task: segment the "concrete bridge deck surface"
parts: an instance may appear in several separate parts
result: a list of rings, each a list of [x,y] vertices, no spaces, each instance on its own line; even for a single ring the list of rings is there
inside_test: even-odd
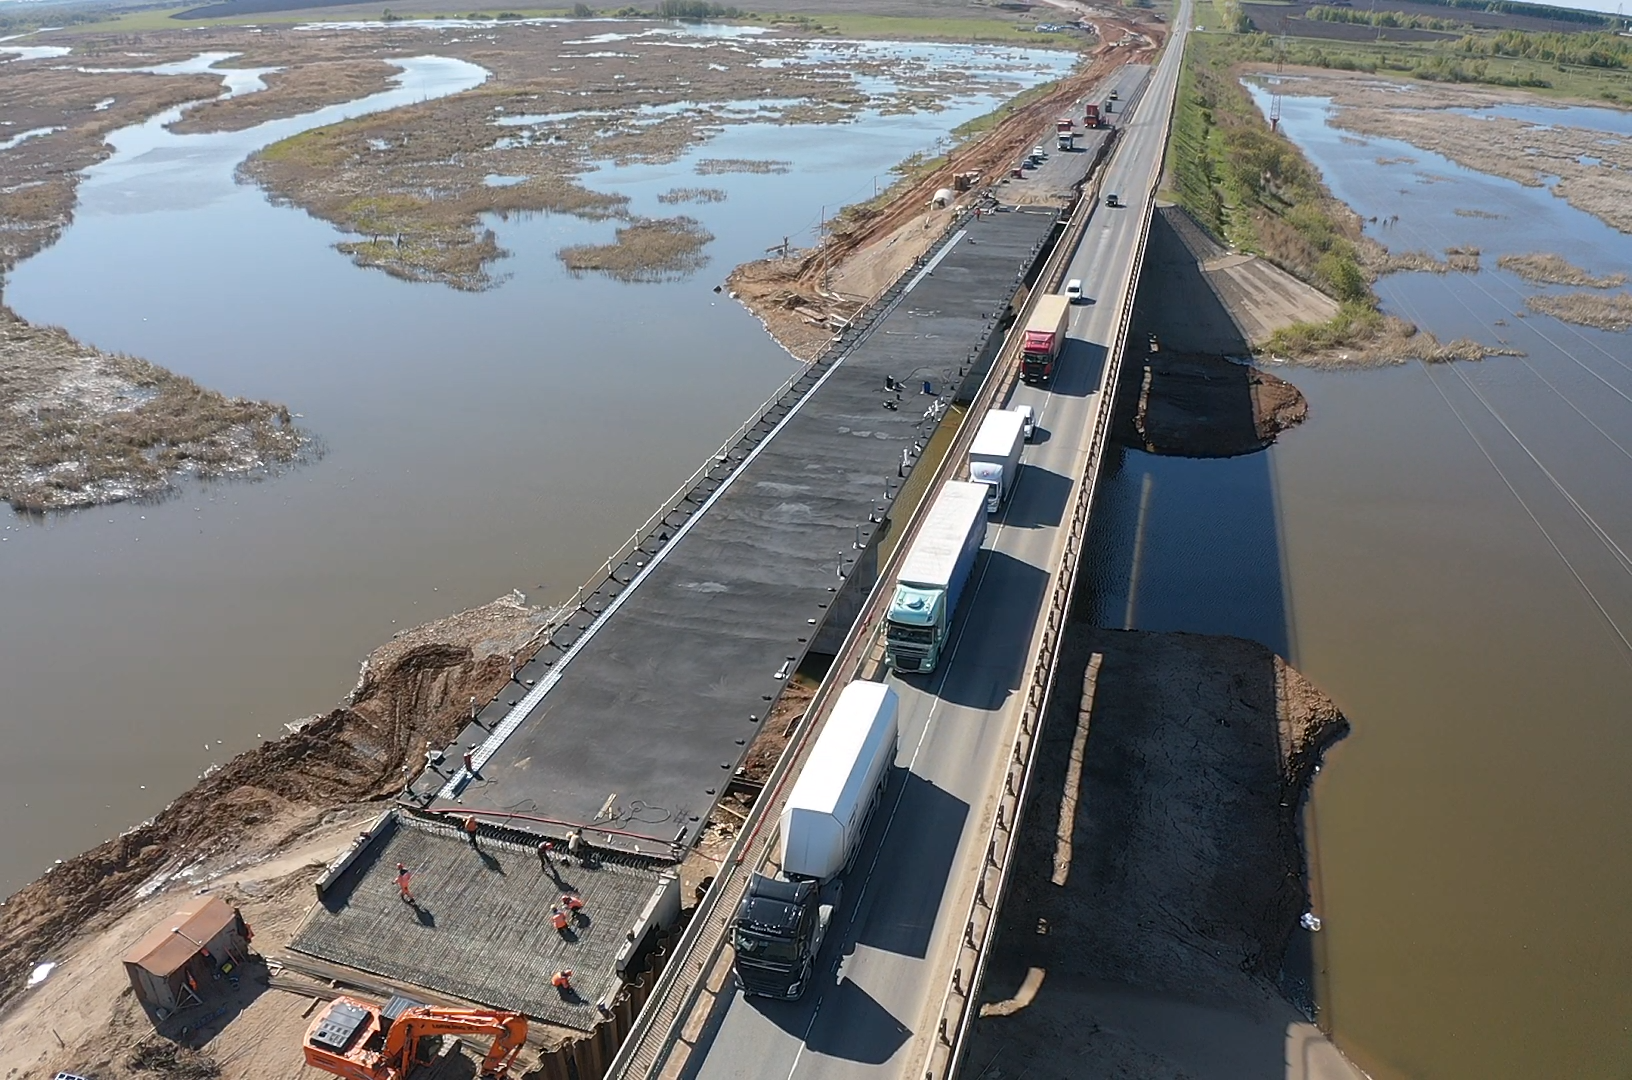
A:
[[[806,651],[853,562],[875,526],[869,519],[899,485],[901,454],[934,430],[925,410],[955,389],[961,368],[982,348],[1055,224],[1053,211],[1002,211],[973,220],[951,237],[897,305],[852,352],[833,363],[772,438],[760,439],[751,456],[693,513],[669,519],[689,531],[651,554],[636,585],[609,601],[617,607],[558,671],[558,680],[503,740],[493,737],[477,777],[442,805],[598,824],[624,832],[610,842],[653,853],[666,851],[683,829],[689,844],[708,814],[784,681],[777,677]],[[902,381],[905,393],[886,392],[885,376]]]
[[[547,873],[533,846],[484,835],[474,849],[453,822],[423,822],[399,816],[328,889],[291,942],[292,950],[380,976],[404,987],[410,997],[415,986],[587,1031],[600,1020],[594,1005],[619,984],[613,961],[667,867],[639,857],[606,856],[586,866],[555,860]],[[569,890],[585,900],[584,910],[567,935],[556,932],[550,921],[551,907]],[[410,867],[415,906],[402,901],[395,883],[395,865],[400,862]],[[551,986],[551,976],[560,969],[574,970],[573,992],[563,993]]]

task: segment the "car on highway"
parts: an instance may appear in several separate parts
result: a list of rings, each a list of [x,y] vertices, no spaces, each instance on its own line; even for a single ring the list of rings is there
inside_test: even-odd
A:
[[[1105,206],[1113,208],[1117,208],[1123,205],[1116,193],[1108,193],[1105,197]]]
[[[1034,439],[1036,427],[1034,410],[1030,404],[1015,405],[1013,410],[1022,416],[1022,434],[1025,442],[1030,442]]]
[[[1065,295],[1070,303],[1080,303],[1083,293],[1083,283],[1081,279],[1070,279],[1065,288]]]

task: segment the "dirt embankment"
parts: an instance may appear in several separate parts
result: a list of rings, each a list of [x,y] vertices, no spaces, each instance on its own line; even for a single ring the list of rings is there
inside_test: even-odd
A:
[[[969,1061],[970,1074],[1031,1077],[1220,1078],[1285,1077],[1288,1045],[1295,1040],[1333,1072],[1312,1075],[1357,1076],[1277,987],[1307,979],[1307,962],[1291,947],[1310,895],[1299,833],[1300,802],[1324,750],[1348,730],[1333,702],[1270,650],[1243,639],[1094,629],[1074,622],[1063,637],[1060,687],[1067,688],[1050,707],[1011,893],[1005,903]]]
[[[532,642],[548,623],[548,613],[510,597],[400,634],[370,656],[347,703],[310,721],[294,733],[236,757],[166,807],[155,818],[59,866],[11,896],[0,910],[0,1003],[15,997],[32,967],[75,936],[104,928],[131,908],[141,887],[167,875],[188,876],[189,868],[216,863],[238,864],[259,860],[302,837],[323,814],[350,803],[388,798],[400,791],[407,766],[422,753],[427,740],[445,747],[466,720],[471,696],[487,701],[508,682],[508,656]]]
[[[1168,353],[1153,353],[1144,358],[1139,396],[1132,420],[1143,449],[1152,453],[1197,457],[1225,457],[1254,452],[1272,444],[1279,433],[1301,423],[1307,416],[1307,400],[1295,386],[1271,373],[1222,357]]]

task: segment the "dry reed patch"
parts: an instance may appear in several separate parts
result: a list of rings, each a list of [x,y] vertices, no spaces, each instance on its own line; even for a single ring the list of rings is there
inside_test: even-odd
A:
[[[574,274],[596,271],[625,282],[653,282],[677,279],[695,272],[708,262],[701,249],[715,237],[692,218],[681,216],[675,218],[643,220],[618,228],[615,243],[600,245],[579,245],[561,249],[557,255]]]
[[[80,343],[58,328],[32,326],[0,307],[0,498],[18,509],[39,511],[109,502],[159,492],[180,471],[206,477],[242,472],[294,459],[304,441],[285,406],[227,396],[137,358],[103,352]]]
[[[686,187],[674,189],[658,195],[657,200],[661,203],[669,205],[684,203],[717,203],[726,201],[728,194],[724,189],[704,187]]]
[[[734,173],[765,174],[785,174],[791,170],[791,162],[769,159],[720,158],[700,159],[696,164],[695,171],[698,175],[720,175]]]
[[[1577,292],[1562,295],[1546,294],[1528,297],[1525,304],[1533,311],[1552,316],[1566,322],[1611,331],[1624,331],[1632,327],[1632,294],[1623,292],[1609,295]]]
[[[1575,266],[1556,253],[1534,253],[1522,255],[1514,254],[1501,256],[1497,261],[1498,267],[1512,272],[1529,282],[1539,284],[1554,284],[1605,289],[1618,287],[1626,283],[1628,276],[1624,273],[1595,276],[1583,269]]]

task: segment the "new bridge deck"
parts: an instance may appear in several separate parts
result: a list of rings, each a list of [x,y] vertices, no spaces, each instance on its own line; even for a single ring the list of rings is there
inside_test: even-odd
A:
[[[767,418],[588,602],[558,640],[481,717],[477,778],[426,771],[409,791],[417,804],[601,825],[621,835],[593,835],[595,842],[656,854],[693,841],[783,683],[808,648],[852,565],[899,484],[903,452],[928,439],[937,419],[928,409],[946,398],[987,347],[1016,289],[1044,247],[1057,220],[1053,209],[984,214],[953,233],[902,290],[887,313],[853,349],[816,366]],[[886,391],[886,376],[901,381],[904,393]]]

